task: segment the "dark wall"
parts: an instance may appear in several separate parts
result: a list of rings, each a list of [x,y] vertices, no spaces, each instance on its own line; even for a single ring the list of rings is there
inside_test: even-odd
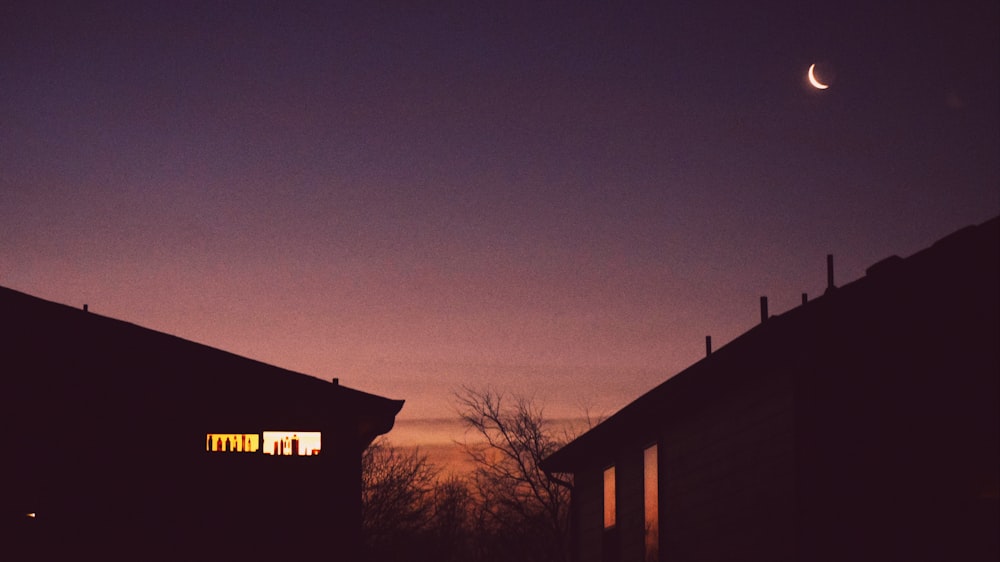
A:
[[[660,504],[662,560],[794,560],[794,415],[792,387],[787,372],[754,372],[747,370],[718,393],[718,398],[705,403],[661,430]]]
[[[579,524],[578,549],[580,562],[612,561],[637,562],[645,560],[645,539],[643,449],[655,442],[658,447],[660,560],[754,560],[764,556],[769,560],[794,560],[794,379],[788,372],[768,371],[759,365],[748,365],[736,376],[704,390],[704,394],[691,397],[682,410],[663,415],[663,419],[650,418],[630,436],[622,436],[620,449],[614,459],[617,479],[617,525],[613,533],[603,530],[603,464],[577,473],[573,508]]]
[[[763,323],[643,397],[553,457],[560,470],[575,466],[574,512],[578,523],[578,560],[642,560],[641,450],[654,439],[660,448],[660,560],[997,560],[1000,552],[1000,219],[983,225],[960,231],[908,259],[889,259],[870,268],[866,277]],[[602,530],[602,468],[613,462],[618,468],[618,527],[612,535]]]
[[[603,536],[603,467],[595,468],[577,473],[575,477],[572,508],[573,512],[573,524],[577,525],[573,537],[577,542],[573,546],[574,552],[580,562],[602,562]]]
[[[866,292],[851,286],[823,314],[824,326],[814,344],[818,360],[800,378],[798,395],[800,550],[810,560],[840,560],[845,558],[927,560],[996,560],[1000,555],[997,546],[1000,518],[996,497],[1000,472],[1000,365],[997,358],[1000,347],[1000,277],[997,273],[1000,256],[991,259],[989,246],[957,247],[942,255],[912,260],[904,271],[872,271]]]
[[[215,559],[280,559],[296,554],[313,557],[334,552],[341,560],[353,560],[360,546],[360,458],[363,447],[357,412],[348,404],[340,404],[326,383],[120,322],[30,298],[3,301],[5,315],[0,320],[0,343],[3,353],[3,416],[5,439],[4,533],[11,536],[4,549],[56,559],[151,560]],[[206,433],[254,433],[266,430],[323,431],[323,448],[320,456],[296,458],[244,453],[212,453],[205,451]]]

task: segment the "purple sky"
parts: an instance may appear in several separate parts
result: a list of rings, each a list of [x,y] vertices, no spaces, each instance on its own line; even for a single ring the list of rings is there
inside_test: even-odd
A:
[[[0,23],[0,285],[140,324],[360,389],[407,400],[401,421],[453,417],[451,392],[461,384],[523,392],[537,397],[554,417],[609,413],[703,356],[705,334],[720,346],[758,322],[758,296],[769,295],[772,313],[781,313],[825,288],[825,255],[835,253],[838,284],[858,278],[869,264],[892,254],[909,255],[958,228],[1000,213],[1000,53],[997,2],[719,2],[703,0],[614,4],[593,2],[434,3],[260,2],[3,2]],[[831,87],[821,93],[806,85],[806,71],[813,62]]]

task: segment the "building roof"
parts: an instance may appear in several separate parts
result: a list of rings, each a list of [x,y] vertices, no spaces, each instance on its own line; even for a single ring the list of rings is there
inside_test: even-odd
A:
[[[100,410],[132,420],[159,417],[178,420],[196,418],[197,425],[209,431],[249,431],[262,425],[275,429],[317,426],[334,419],[349,419],[358,424],[359,439],[366,443],[391,429],[404,401],[385,398],[312,377],[109,317],[38,298],[0,286],[0,339],[5,365],[2,376],[6,399],[5,410],[29,417],[62,420]]]
[[[807,365],[828,360],[831,346],[852,345],[863,349],[851,351],[859,358],[876,353],[878,334],[898,329],[901,324],[911,323],[924,328],[921,308],[926,302],[935,323],[947,314],[952,301],[961,300],[964,311],[973,311],[975,326],[938,326],[942,330],[957,329],[978,335],[974,345],[988,347],[989,361],[996,362],[996,343],[1000,313],[997,296],[1000,259],[1000,216],[980,225],[965,227],[906,259],[894,255],[867,268],[865,277],[838,288],[829,288],[825,294],[783,314],[772,316],[656,387],[545,459],[541,465],[549,472],[574,472],[592,464],[610,463],[627,438],[651,440],[652,422],[666,423],[702,406],[730,386],[742,384],[755,373],[771,370],[778,364],[793,365],[799,376],[814,376]],[[955,320],[970,321],[968,315]]]

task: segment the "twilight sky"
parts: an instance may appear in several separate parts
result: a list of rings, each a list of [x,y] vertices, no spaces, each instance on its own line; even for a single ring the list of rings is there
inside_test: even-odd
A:
[[[611,412],[703,356],[705,334],[719,347],[758,322],[758,296],[768,295],[772,313],[782,313],[825,288],[825,255],[835,253],[838,284],[858,278],[871,263],[892,254],[909,255],[956,229],[1000,213],[1000,18],[996,1],[896,1],[430,2],[14,2],[0,6],[0,285],[177,335],[297,371],[407,401],[398,428],[412,440],[431,433],[429,419],[454,417],[451,393],[461,383],[535,395],[554,417]],[[804,79],[811,62],[830,89],[817,92]]]

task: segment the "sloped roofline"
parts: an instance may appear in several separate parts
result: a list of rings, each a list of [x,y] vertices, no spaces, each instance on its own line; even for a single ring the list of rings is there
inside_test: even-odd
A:
[[[636,399],[602,422],[564,446],[542,461],[542,469],[550,473],[572,473],[596,454],[602,457],[620,443],[620,430],[636,426],[636,422],[650,416],[664,415],[664,407],[676,399],[698,379],[717,370],[717,366],[727,363],[732,355],[741,353],[746,347],[761,344],[770,332],[788,322],[804,322],[812,313],[826,306],[840,295],[854,291],[878,277],[927,256],[963,244],[968,240],[980,236],[990,236],[1000,240],[1000,216],[978,225],[967,226],[938,240],[930,246],[906,258],[891,256],[877,262],[866,269],[866,275],[782,314],[772,316],[737,337],[727,344],[661,383]]]
[[[85,315],[88,322],[98,321],[107,327],[151,338],[166,345],[180,346],[189,350],[209,353],[258,373],[262,372],[277,385],[295,388],[295,392],[328,394],[331,399],[344,400],[357,406],[359,411],[367,412],[379,420],[370,426],[371,438],[389,431],[394,424],[394,419],[404,405],[404,400],[391,399],[340,385],[337,379],[332,382],[302,373],[290,370],[177,336],[97,313],[48,300],[0,285],[0,305],[16,302],[19,307],[33,309],[41,307],[45,314],[68,318],[72,315]]]

